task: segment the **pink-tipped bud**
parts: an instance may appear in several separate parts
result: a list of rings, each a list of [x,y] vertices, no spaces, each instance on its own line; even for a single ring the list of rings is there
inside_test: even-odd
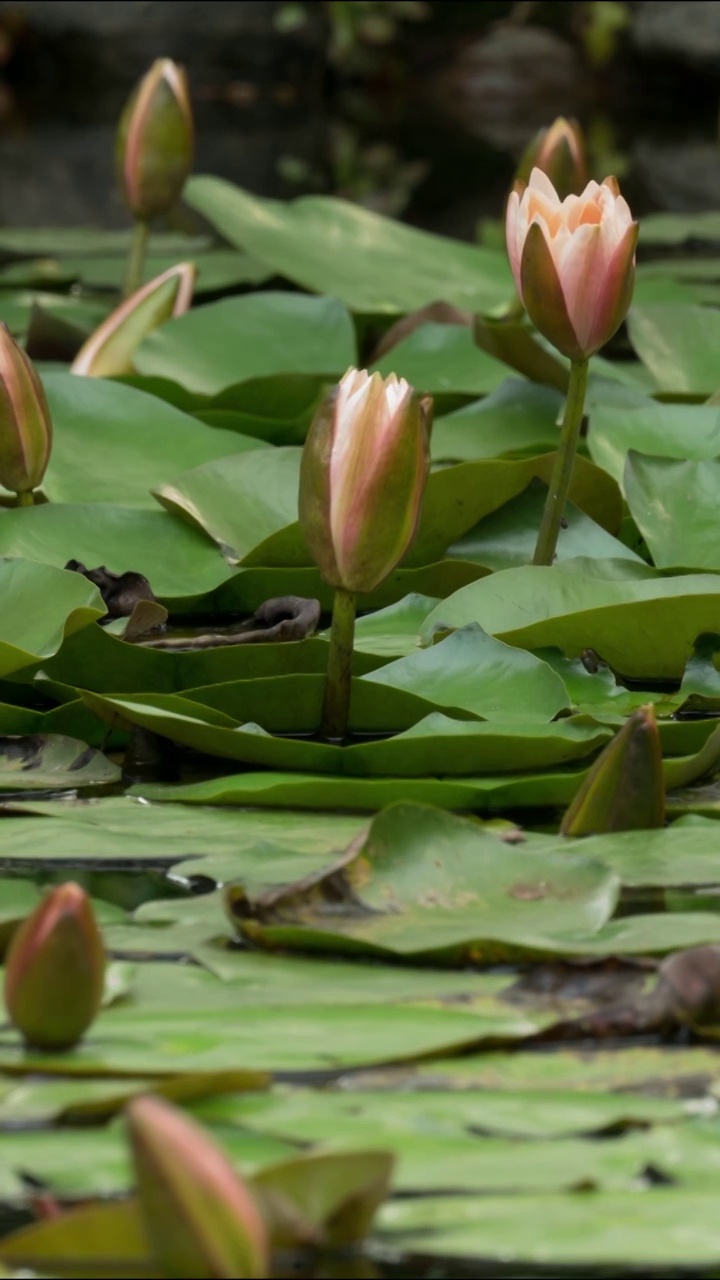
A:
[[[157,59],[134,91],[121,116],[117,146],[119,171],[128,208],[136,218],[145,220],[166,212],[174,205],[192,168],[194,148],[194,129],[189,92],[185,70],[169,59]]]
[[[552,125],[539,131],[527,147],[517,168],[516,179],[526,184],[529,180],[533,168],[537,168],[546,174],[561,199],[571,194],[579,195],[585,188],[588,178],[584,135],[581,127],[577,121],[558,117]]]
[[[0,484],[16,494],[29,493],[41,483],[49,461],[52,442],[52,425],[49,407],[41,381],[30,359],[13,338],[4,322],[0,326]]]
[[[180,1278],[231,1277],[265,1277],[269,1269],[269,1245],[265,1224],[255,1199],[233,1168],[225,1154],[198,1124],[172,1105],[156,1097],[144,1096],[134,1099],[125,1110],[136,1172],[138,1200],[146,1232],[161,1274]]]
[[[75,883],[68,882],[51,890],[13,935],[7,955],[5,969],[5,1003],[10,1020],[31,1047],[47,1050],[69,1049],[79,1041],[97,1014],[103,995],[105,956],[102,940],[90,903],[83,889]]]
[[[562,201],[546,174],[535,167],[524,191],[518,186],[509,197],[506,219],[507,248],[517,290],[534,325],[560,352],[574,360],[588,359],[613,336],[625,317],[632,298],[638,228],[614,178],[606,178],[601,185],[591,180],[580,196],[571,195]]]
[[[417,528],[429,466],[430,400],[419,400],[405,379],[350,369],[319,409],[309,431],[302,457],[298,515],[309,550],[330,586],[352,592],[370,592],[394,570],[409,548]]]
[[[75,358],[70,370],[75,374],[94,377],[112,377],[133,372],[133,357],[142,340],[153,330],[172,318],[185,314],[191,305],[196,275],[195,264],[187,262],[172,267],[148,282],[118,306],[86,341]]]

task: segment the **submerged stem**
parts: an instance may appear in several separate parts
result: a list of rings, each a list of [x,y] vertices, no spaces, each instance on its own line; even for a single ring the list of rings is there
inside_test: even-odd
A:
[[[126,262],[122,293],[123,299],[131,296],[142,284],[143,274],[149,230],[149,225],[146,220],[138,218],[135,222]]]
[[[533,558],[534,565],[551,565],[554,559],[557,541],[572,476],[574,461],[583,413],[588,373],[588,360],[573,360],[571,364],[568,389],[558,450],[551,478]]]
[[[355,594],[337,588],[334,595],[332,624],[321,728],[322,735],[329,740],[342,740],[346,732],[348,720],[351,689],[352,662],[356,606]]]

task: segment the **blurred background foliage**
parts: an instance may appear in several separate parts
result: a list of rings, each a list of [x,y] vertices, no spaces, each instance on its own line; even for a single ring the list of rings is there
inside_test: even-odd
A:
[[[261,194],[287,197],[308,192],[331,192],[437,231],[472,240],[479,221],[499,212],[519,154],[537,129],[560,114],[578,116],[588,133],[592,169],[598,178],[615,171],[639,213],[663,208],[680,212],[720,207],[720,153],[716,140],[720,87],[720,2],[679,3],[674,0],[517,0],[512,4],[489,0],[247,0],[234,5],[207,0],[100,0],[93,2],[0,0],[0,225],[39,225],[43,223],[125,225],[112,174],[112,142],[117,114],[129,89],[154,56],[168,55],[187,64],[196,106],[199,140],[197,170],[218,173]]]

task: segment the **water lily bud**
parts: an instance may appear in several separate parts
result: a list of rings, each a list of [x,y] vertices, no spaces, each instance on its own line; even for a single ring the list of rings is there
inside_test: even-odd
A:
[[[587,183],[587,166],[583,131],[577,121],[559,117],[552,125],[539,131],[529,144],[520,161],[515,177],[524,184],[528,182],[533,168],[537,168],[546,174],[561,200],[572,194],[580,195]]]
[[[193,122],[187,79],[184,70],[171,60],[165,58],[156,60],[134,91],[121,117],[117,143],[118,165],[128,208],[137,219],[145,220],[168,211],[175,203],[192,168],[194,147]]]
[[[187,262],[172,267],[148,282],[118,306],[86,341],[78,353],[71,367],[71,372],[80,375],[96,377],[113,377],[133,372],[133,356],[145,336],[168,320],[185,314],[191,305],[196,274],[195,264]]]
[[[638,228],[614,178],[608,178],[600,185],[591,181],[580,196],[570,195],[561,200],[548,176],[535,167],[524,191],[519,184],[509,197],[506,220],[507,249],[517,289],[533,325],[562,353],[574,360],[586,360],[611,338],[625,318],[632,297]]]
[[[83,889],[75,883],[68,882],[51,890],[13,935],[6,959],[5,974],[5,1002],[9,1018],[31,1047],[48,1050],[59,1050],[71,1047],[78,1042],[97,1014],[103,995],[105,956],[102,940],[90,903]]]
[[[565,814],[561,826],[562,834],[575,837],[614,831],[658,828],[663,826],[665,811],[665,787],[660,739],[653,706],[649,703],[633,713],[598,757]]]
[[[418,399],[405,379],[350,369],[319,409],[309,431],[300,467],[299,519],[307,544],[327,583],[348,592],[370,592],[390,574],[408,550],[416,532],[429,466],[430,399]]]
[[[30,359],[13,338],[3,322],[0,326],[0,484],[18,494],[28,494],[41,483],[50,457],[52,438],[51,416],[42,383]]]
[[[257,1203],[224,1154],[200,1126],[175,1107],[156,1097],[145,1096],[134,1099],[125,1109],[135,1165],[138,1198],[145,1228],[156,1261],[164,1275],[202,1279],[209,1277],[265,1277],[269,1271],[269,1251],[267,1231]]]

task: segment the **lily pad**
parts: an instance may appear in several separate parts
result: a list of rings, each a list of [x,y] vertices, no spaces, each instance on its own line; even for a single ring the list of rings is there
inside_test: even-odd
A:
[[[327,196],[306,196],[287,204],[253,195],[220,178],[196,176],[185,185],[184,200],[204,217],[232,244],[243,249],[281,275],[309,289],[339,297],[354,311],[391,314],[415,310],[440,298],[462,308],[486,311],[508,300],[512,290],[511,277],[504,254],[435,236],[382,216],[359,205]]]
[[[75,739],[56,734],[13,737],[0,737],[0,791],[81,789],[88,786],[105,785],[119,782],[121,769],[98,751]]]
[[[716,571],[720,568],[720,457],[708,458],[702,461],[647,456],[631,451],[626,460],[624,485],[628,504],[658,568],[681,568]]]
[[[199,307],[157,329],[144,340],[133,360],[140,373],[172,379],[195,393],[212,396],[243,381],[278,374],[316,374],[337,378],[357,359],[352,321],[345,307],[335,297],[316,299],[297,293],[259,292]]]
[[[163,511],[98,503],[75,504],[49,503],[2,512],[0,523],[0,555],[19,557],[60,568],[73,559],[92,565],[104,565],[113,572],[122,573],[130,569],[147,577],[157,596],[168,602],[178,601],[210,591],[231,575],[232,571],[217,550],[201,533]],[[67,576],[89,584],[78,573]],[[97,615],[106,613],[103,604]]]
[[[632,308],[628,320],[629,334],[636,351],[653,376],[657,387],[663,391],[705,398],[713,394],[718,388],[718,373],[715,355],[720,341],[720,310],[700,306],[667,303]]]
[[[3,602],[0,618],[0,676],[5,676],[42,658],[50,656],[59,649],[65,636],[69,636],[90,624],[106,612],[97,588],[79,575],[24,559],[0,560],[0,592]]]
[[[271,902],[246,900],[243,894],[230,892],[229,904],[243,936],[259,945],[399,955],[459,961],[472,958],[486,962],[528,949],[553,950],[553,937],[584,928],[591,935],[609,920],[615,905],[619,883],[614,875],[583,855],[528,852],[521,845],[506,848],[499,859],[497,840],[467,822],[430,808],[394,806],[374,819],[363,847],[351,858],[344,856],[326,873],[337,882],[338,894],[330,911],[321,876],[310,885],[288,885],[283,895],[276,890]]]
[[[486,634],[478,624],[471,624],[456,631],[440,644],[409,654],[363,677],[364,682],[390,689],[402,689],[419,695],[439,707],[463,708],[487,720],[507,722],[514,720],[527,723],[536,717],[540,721],[552,720],[567,704],[567,693],[561,680],[540,660],[518,649],[505,645]]]
[[[431,445],[433,460],[446,462],[475,461],[486,458],[536,456],[556,449],[558,441],[558,418],[562,411],[563,397],[558,391],[523,380],[507,377],[491,395],[436,419],[432,432]]]
[[[150,488],[172,477],[177,471],[257,447],[257,442],[233,432],[213,429],[157,398],[117,382],[52,371],[44,379],[54,424],[53,453],[42,488],[52,502],[106,502],[123,506],[154,506]]]
[[[602,561],[581,559],[546,568],[533,566],[505,570],[462,589],[436,607],[424,623],[427,630],[440,625],[458,627],[477,620],[489,634],[520,647],[532,649],[554,646],[574,657],[590,646],[615,669],[627,677],[661,679],[680,678],[697,636],[706,631],[720,631],[720,580],[709,573],[659,578],[643,565],[628,561]]]

